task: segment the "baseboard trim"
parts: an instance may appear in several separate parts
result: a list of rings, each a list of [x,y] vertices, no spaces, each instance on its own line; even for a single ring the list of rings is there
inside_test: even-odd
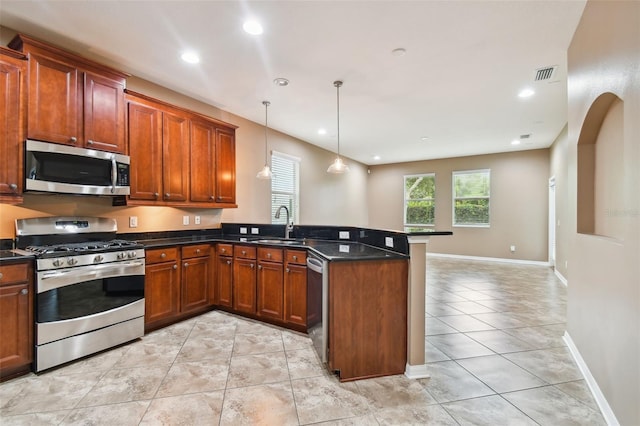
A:
[[[419,379],[430,378],[427,368],[426,364],[418,365],[409,365],[407,362],[405,370],[405,376],[410,379]]]
[[[488,261],[495,262],[518,264],[534,265],[539,266],[544,266],[549,267],[550,263],[547,261],[535,261],[520,259],[510,259],[504,258],[486,257],[472,256],[440,253],[428,252],[426,256],[435,257],[452,258],[470,260]]]
[[[592,375],[586,363],[582,357],[578,349],[567,331],[564,332],[563,339],[567,345],[570,352],[584,377],[587,384],[607,424],[611,426],[618,426],[620,425],[614,413],[599,387],[595,379]]]
[[[556,276],[561,282],[565,287],[568,287],[568,282],[566,278],[559,272],[557,268],[554,267],[554,273]]]

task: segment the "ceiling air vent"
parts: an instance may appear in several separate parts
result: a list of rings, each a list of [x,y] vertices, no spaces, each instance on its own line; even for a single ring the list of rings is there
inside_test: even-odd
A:
[[[553,74],[557,68],[557,66],[550,66],[552,67],[548,67],[537,69],[536,72],[535,77],[535,81],[539,81],[550,80]]]
[[[527,139],[531,137],[531,134],[522,134],[524,135],[520,135],[520,139]]]

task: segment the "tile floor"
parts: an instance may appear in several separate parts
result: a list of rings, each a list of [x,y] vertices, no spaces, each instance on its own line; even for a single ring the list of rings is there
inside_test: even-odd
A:
[[[429,257],[426,319],[427,329],[426,356],[431,378],[411,381],[402,375],[351,382],[342,384],[322,368],[307,336],[215,311],[149,334],[141,340],[36,376],[32,374],[0,384],[0,423],[4,425],[304,425],[308,424],[355,425],[417,424],[422,425],[596,425],[605,423],[562,339],[565,326],[566,290],[549,268]]]

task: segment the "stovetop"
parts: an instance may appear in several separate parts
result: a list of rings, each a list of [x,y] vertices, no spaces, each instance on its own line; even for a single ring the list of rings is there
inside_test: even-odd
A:
[[[49,258],[54,257],[78,255],[94,253],[104,253],[125,250],[143,248],[143,245],[134,241],[118,239],[107,241],[86,241],[82,242],[27,246],[25,250],[34,254],[39,258]]]

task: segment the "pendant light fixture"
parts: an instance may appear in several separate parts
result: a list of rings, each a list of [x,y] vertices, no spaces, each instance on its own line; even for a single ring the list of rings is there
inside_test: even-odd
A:
[[[263,168],[257,173],[256,178],[261,179],[268,180],[272,178],[272,173],[269,166],[268,159],[268,145],[267,141],[268,121],[267,122],[268,116],[267,112],[270,102],[268,101],[263,101],[262,103],[265,107],[265,164]]]
[[[339,95],[339,90],[343,83],[342,81],[337,80],[333,83],[337,90],[337,135],[338,147],[337,156],[333,163],[328,167],[327,172],[334,174],[340,174],[345,173],[349,171],[349,166],[345,164],[340,156],[340,124]]]

